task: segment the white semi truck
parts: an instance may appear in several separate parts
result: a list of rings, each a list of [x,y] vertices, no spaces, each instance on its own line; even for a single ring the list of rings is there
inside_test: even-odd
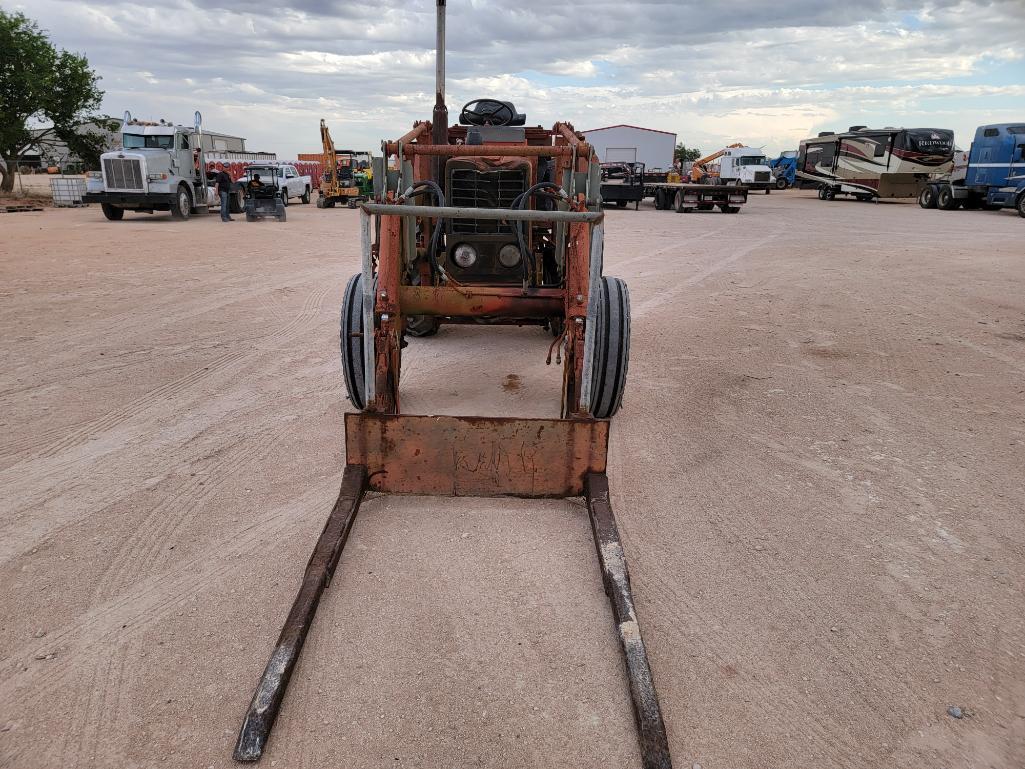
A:
[[[100,204],[107,219],[114,221],[123,219],[125,211],[144,212],[169,211],[172,217],[183,220],[193,215],[221,208],[207,164],[214,161],[243,162],[274,160],[274,154],[245,151],[244,139],[202,131],[202,116],[197,110],[193,126],[178,125],[161,120],[157,122],[135,120],[126,111],[122,128],[122,148],[101,155],[101,172],[88,177],[84,202]],[[229,204],[233,213],[241,212],[243,207],[242,191],[235,184]]]

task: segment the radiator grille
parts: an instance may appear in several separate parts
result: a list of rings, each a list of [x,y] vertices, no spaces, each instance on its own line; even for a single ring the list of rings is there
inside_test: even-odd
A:
[[[453,169],[450,176],[449,205],[460,207],[489,208],[510,208],[514,200],[525,188],[525,171],[521,169],[507,170],[479,171],[474,169]],[[452,233],[475,234],[490,234],[511,233],[511,228],[509,224],[492,220],[454,219],[451,225]]]
[[[761,172],[755,172],[754,177],[754,182],[768,182],[770,179],[770,172],[763,171]]]
[[[105,158],[103,162],[106,185],[109,189],[143,191],[144,187],[142,176],[141,163],[138,159],[128,158]]]

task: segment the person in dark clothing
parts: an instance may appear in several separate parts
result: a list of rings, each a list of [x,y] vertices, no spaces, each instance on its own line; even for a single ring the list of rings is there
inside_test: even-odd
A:
[[[230,175],[223,169],[218,172],[215,181],[216,189],[220,199],[220,215],[222,221],[235,221],[230,217],[229,198],[232,182]]]

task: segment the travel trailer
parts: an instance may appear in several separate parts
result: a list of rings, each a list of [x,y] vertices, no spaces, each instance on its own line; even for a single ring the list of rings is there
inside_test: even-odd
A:
[[[929,180],[950,172],[953,164],[954,142],[953,131],[946,129],[920,128],[898,128],[870,129],[864,126],[852,126],[847,133],[826,132],[800,142],[796,176],[819,184],[819,199],[829,200],[840,194],[852,195],[862,200],[877,198],[917,198]]]

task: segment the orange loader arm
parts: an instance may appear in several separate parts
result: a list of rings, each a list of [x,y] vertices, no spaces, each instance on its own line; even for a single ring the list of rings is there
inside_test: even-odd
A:
[[[728,149],[746,146],[741,143],[734,143],[729,146],[701,159],[694,161],[690,173],[690,177],[693,182],[700,182],[702,177],[708,173],[708,169],[704,166],[722,156]]]

